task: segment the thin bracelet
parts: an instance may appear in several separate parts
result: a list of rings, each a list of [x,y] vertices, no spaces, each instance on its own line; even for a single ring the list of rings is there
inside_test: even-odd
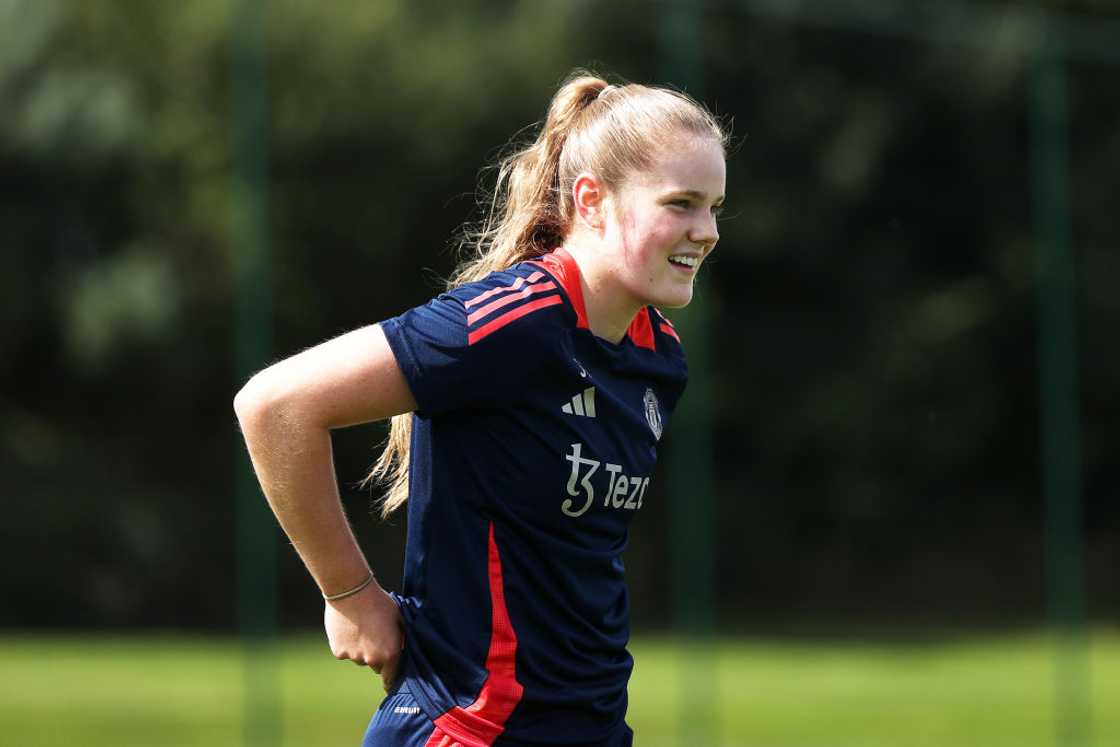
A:
[[[337,601],[356,594],[362,591],[374,581],[374,575],[371,571],[366,579],[362,583],[351,589],[331,595],[323,594],[324,601]]]

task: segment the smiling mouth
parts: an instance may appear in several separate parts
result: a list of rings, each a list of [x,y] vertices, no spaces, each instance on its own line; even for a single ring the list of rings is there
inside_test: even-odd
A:
[[[680,255],[668,257],[669,263],[677,267],[688,269],[696,269],[700,263],[699,257],[695,257]]]

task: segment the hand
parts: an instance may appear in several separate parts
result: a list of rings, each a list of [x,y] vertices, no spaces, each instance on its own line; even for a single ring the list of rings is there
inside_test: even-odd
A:
[[[378,584],[373,583],[361,592],[337,601],[325,603],[324,625],[332,654],[339,659],[370,667],[380,676],[387,692],[396,679],[404,640],[400,611],[393,599]]]

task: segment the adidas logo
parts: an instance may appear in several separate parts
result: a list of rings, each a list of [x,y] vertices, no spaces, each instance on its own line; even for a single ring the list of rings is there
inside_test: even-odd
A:
[[[596,418],[595,399],[595,386],[586,388],[583,392],[572,397],[571,401],[565,404],[561,408],[563,413]]]

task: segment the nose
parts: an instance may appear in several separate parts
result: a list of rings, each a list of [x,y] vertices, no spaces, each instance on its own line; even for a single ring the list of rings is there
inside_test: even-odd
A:
[[[698,219],[690,231],[689,238],[692,242],[703,245],[705,252],[712,251],[719,238],[719,233],[717,223],[716,216],[709,211],[706,211],[705,216]]]

